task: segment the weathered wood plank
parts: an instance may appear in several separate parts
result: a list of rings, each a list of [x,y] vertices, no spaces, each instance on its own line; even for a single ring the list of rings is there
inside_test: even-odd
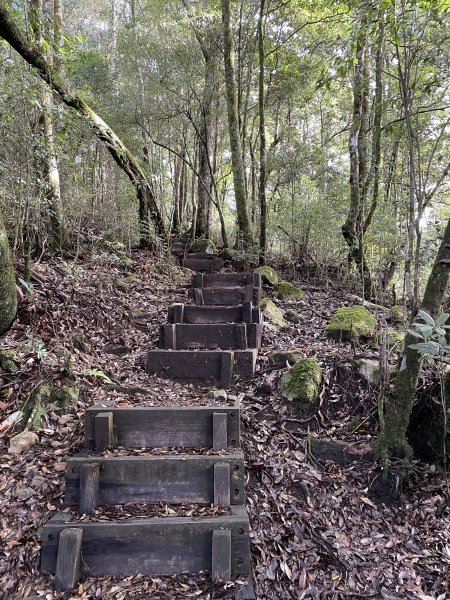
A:
[[[81,552],[83,532],[82,528],[68,527],[61,530],[59,537],[59,543],[56,549],[57,554],[56,558],[55,579],[54,583],[56,591],[63,592],[71,590],[77,582],[80,576],[80,570]]]
[[[214,583],[229,581],[231,578],[231,530],[214,530],[212,538],[212,563],[211,576]]]
[[[168,312],[168,322],[172,324],[216,324],[239,323],[243,322],[261,324],[261,313],[259,309],[253,308],[252,303],[245,303],[245,305],[237,306],[201,306],[177,304],[170,308]]]
[[[221,365],[220,383],[222,387],[227,388],[231,386],[234,367],[234,353],[229,351],[227,352],[222,352]]]
[[[235,600],[256,600],[256,596],[252,582],[247,582],[238,586],[235,595]]]
[[[252,273],[230,273],[208,274],[202,274],[202,276],[194,275],[192,279],[192,288],[200,287],[204,288],[209,287],[240,287],[248,285],[251,285],[255,287],[262,287],[261,277],[260,274]]]
[[[202,290],[198,289],[195,289],[194,292],[194,298],[196,305],[201,306],[202,306],[205,304]]]
[[[226,449],[228,442],[227,421],[226,416],[222,413],[215,412],[213,415],[213,449],[216,450]]]
[[[99,486],[100,476],[100,463],[96,461],[97,462],[85,462],[79,466],[79,506],[80,514],[84,514],[89,515],[93,514],[98,503]]]
[[[113,421],[111,412],[106,412],[106,411],[97,414],[95,418],[95,446],[96,450],[101,451],[105,450],[112,445],[113,427]]]
[[[238,505],[244,503],[244,463],[243,456],[240,452],[220,456],[208,455],[142,456],[90,457],[73,457],[68,460],[66,469],[65,504],[77,504],[81,499],[81,476],[83,468],[92,464],[100,465],[100,472],[98,494],[98,505],[108,506],[137,501],[151,503],[166,502],[171,504],[190,503],[208,504],[217,503],[218,497],[222,506]],[[220,463],[222,478],[226,468],[228,475],[227,482],[221,479],[217,482],[218,473],[215,468]],[[226,498],[226,485],[228,497]]]
[[[114,441],[117,446],[136,448],[176,447],[181,448],[211,448],[213,443],[213,413],[220,412],[227,416],[228,446],[235,447],[240,447],[240,412],[239,405],[227,407],[220,406],[214,407],[180,407],[172,408],[150,407],[135,407],[131,408],[113,407],[108,409],[113,416],[114,430]],[[87,409],[85,415],[85,441],[88,448],[95,449],[95,420],[98,413],[106,411],[103,406],[94,406]]]
[[[231,476],[230,463],[228,462],[219,462],[214,465],[214,504],[226,508],[230,506],[232,501],[237,504],[234,495],[231,498]],[[237,463],[231,466],[232,470]]]
[[[214,260],[206,259],[186,258],[182,260],[182,265],[184,268],[188,268],[194,271],[202,272],[207,273],[212,273],[217,272],[221,270],[223,266],[223,260],[214,256]]]
[[[184,571],[195,572],[212,569],[212,536],[214,530],[229,530],[231,534],[231,577],[248,577],[250,570],[249,527],[248,518],[233,515],[207,518],[180,518],[174,517],[147,519],[133,519],[115,522],[81,522],[72,525],[83,530],[81,550],[84,563],[92,576],[126,576],[138,574],[149,575],[173,575]],[[62,516],[58,515],[47,522],[42,529],[42,541],[41,568],[43,572],[55,572],[58,547],[61,531],[67,528]]]
[[[209,287],[205,287],[200,290],[196,289],[193,290],[196,304],[200,305],[200,302],[196,298],[199,297],[199,292],[201,292],[201,298],[204,305],[211,306],[229,306],[242,304],[245,301],[251,300],[254,305],[258,305],[261,298],[261,289],[257,287],[249,288],[253,290],[253,296],[248,292],[245,287],[219,287],[215,288]]]
[[[261,325],[254,323],[226,323],[224,324],[166,324],[160,326],[160,330],[159,347],[163,349],[183,350],[206,349],[219,349],[226,350],[256,348],[260,347],[261,343]],[[175,347],[170,346],[175,343]]]

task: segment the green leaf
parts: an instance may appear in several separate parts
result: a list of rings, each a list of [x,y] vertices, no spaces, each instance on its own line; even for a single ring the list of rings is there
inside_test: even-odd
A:
[[[438,317],[435,322],[437,327],[439,327],[445,324],[450,316],[450,313],[444,313]]]
[[[422,335],[417,331],[411,329],[407,329],[407,332],[414,337],[418,338],[423,340],[424,339]]]
[[[419,317],[423,319],[428,325],[435,326],[435,321],[426,311],[420,310],[418,312]]]
[[[109,384],[113,384],[113,382],[104,371],[97,369],[86,369],[82,371],[83,376],[84,375],[98,377],[102,379],[107,383]]]
[[[420,343],[409,345],[409,348],[417,350],[421,354],[430,354],[433,356],[439,355],[440,348],[438,343],[434,342],[424,342]]]

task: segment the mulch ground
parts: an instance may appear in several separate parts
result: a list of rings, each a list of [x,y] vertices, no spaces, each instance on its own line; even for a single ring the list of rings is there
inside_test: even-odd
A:
[[[446,481],[438,465],[417,462],[409,468],[394,462],[392,472],[395,489],[385,490],[380,483],[380,472],[374,460],[347,462],[315,459],[310,448],[311,435],[370,447],[377,435],[377,393],[355,372],[355,357],[377,358],[377,350],[368,345],[338,344],[327,339],[325,329],[329,316],[338,306],[354,303],[342,290],[300,282],[307,295],[299,301],[281,303],[299,313],[301,320],[280,333],[266,327],[256,377],[250,382],[238,382],[230,394],[242,400],[243,448],[246,460],[246,500],[251,522],[253,566],[257,595],[259,599],[328,599],[365,598],[443,600],[450,597],[450,511],[439,512],[446,495]],[[54,260],[36,265],[32,293],[21,302],[19,318],[8,335],[0,340],[0,348],[15,348],[20,362],[18,372],[0,375],[0,424],[24,402],[40,382],[47,381],[57,386],[68,368],[82,391],[75,415],[48,414],[38,432],[39,443],[17,457],[7,453],[13,429],[3,430],[0,441],[0,598],[138,599],[233,598],[234,582],[213,588],[208,573],[186,574],[171,578],[130,577],[86,579],[74,592],[62,595],[52,590],[52,578],[39,574],[39,527],[63,507],[64,471],[67,457],[76,454],[83,446],[83,416],[85,407],[101,403],[118,406],[209,405],[206,389],[183,386],[147,375],[141,367],[146,349],[156,345],[159,325],[166,320],[167,308],[175,302],[186,302],[190,276],[170,262],[136,254],[132,265],[122,266],[115,255],[105,253],[72,263]],[[318,408],[312,416],[298,413],[280,399],[277,383],[284,369],[272,370],[267,357],[270,350],[296,348],[320,361],[325,375]],[[156,515],[217,514],[217,507],[166,506],[151,507],[136,505],[99,510],[93,518],[104,519]],[[175,453],[175,449],[156,449],[150,453]]]

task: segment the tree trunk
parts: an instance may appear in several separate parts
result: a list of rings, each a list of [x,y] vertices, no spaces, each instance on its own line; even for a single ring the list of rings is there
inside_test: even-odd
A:
[[[265,4],[265,0],[260,0],[260,12],[258,22],[258,50],[259,72],[259,87],[258,91],[259,119],[260,157],[259,190],[260,218],[259,257],[259,265],[264,265],[266,261],[266,255],[267,211],[266,186],[266,145],[265,122],[265,99],[264,86],[265,62],[263,28],[263,24]]]
[[[9,245],[7,234],[2,215],[0,212],[0,335],[4,334],[10,327],[16,315],[17,309],[17,300],[15,276]]]
[[[239,123],[234,66],[234,59],[233,38],[231,26],[231,0],[221,0],[223,29],[225,78],[228,121],[228,125],[232,163],[233,176],[238,228],[242,236],[244,248],[249,248],[252,244],[252,236],[247,204],[244,166],[242,156],[242,147],[239,129]]]
[[[164,238],[166,237],[166,229],[161,214],[157,205],[151,184],[146,178],[138,162],[116,134],[90,107],[78,94],[73,91],[56,69],[49,65],[42,53],[26,37],[17,27],[9,13],[4,0],[0,0],[0,36],[8,42],[28,63],[36,69],[42,78],[61,99],[67,106],[77,111],[89,125],[96,136],[105,143],[111,155],[120,168],[126,173],[136,190],[139,206],[139,216],[148,215],[152,222],[158,235]],[[145,246],[149,243],[148,218],[144,221],[140,221],[140,237],[141,245]]]
[[[422,366],[423,358],[416,350],[408,347],[418,341],[411,334],[407,334],[405,341],[405,347],[392,391],[387,405],[384,430],[381,437],[381,447],[390,455],[411,457],[412,452],[407,440],[406,434],[409,424],[420,371]],[[446,289],[448,284],[450,272],[450,219],[449,219],[430,275],[428,280],[420,308],[434,318],[438,316],[442,306]]]

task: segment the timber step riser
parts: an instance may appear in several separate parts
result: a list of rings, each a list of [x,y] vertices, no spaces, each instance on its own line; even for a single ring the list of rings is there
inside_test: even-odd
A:
[[[208,324],[204,325],[196,324],[168,324],[160,326],[159,347],[168,350],[184,350],[215,349],[230,350],[238,348],[244,350],[254,348],[259,348],[261,345],[261,326],[258,324],[243,324]]]
[[[127,456],[100,458],[96,457],[74,457],[67,462],[66,473],[65,504],[80,504],[80,514],[90,514],[98,506],[111,506],[139,501],[151,504],[162,502],[173,504],[210,504],[219,505],[226,508],[232,505],[241,505],[244,501],[244,462],[242,453],[223,456],[196,456],[188,455],[145,457],[131,457]],[[96,498],[91,503],[89,512],[82,509],[89,505],[85,496]],[[96,477],[89,479],[90,471],[97,473]]]
[[[249,285],[244,287],[217,287],[194,288],[191,293],[197,306],[232,306],[241,304],[245,302],[251,302],[255,305],[259,305],[261,298],[261,288]]]
[[[200,306],[176,304],[169,308],[168,315],[168,322],[171,324],[206,324],[251,323],[262,324],[262,314],[260,310],[253,307],[252,302],[245,302],[239,306]]]
[[[243,506],[234,515],[205,518],[171,517],[129,520],[114,522],[64,522],[65,515],[52,517],[42,528],[41,570],[46,573],[56,573],[58,579],[77,579],[81,573],[76,573],[82,563],[90,576],[109,576],[120,577],[134,575],[174,575],[183,572],[196,572],[205,570],[216,573],[216,579],[226,580],[232,577],[246,577],[250,575],[249,523]],[[72,554],[64,557],[64,564],[61,556],[60,537],[67,530],[81,530],[79,548],[72,548]],[[226,531],[225,538],[216,534]],[[73,577],[67,577],[67,573],[74,571]]]
[[[150,374],[184,383],[191,383],[195,385],[204,385],[217,384],[225,388],[229,388],[237,378],[242,379],[249,379],[254,376],[257,353],[256,349],[234,351],[206,350],[191,351],[187,350],[150,350],[147,355],[147,370]]]
[[[223,260],[218,258],[214,257],[214,259],[202,259],[190,258],[182,259],[182,267],[187,268],[193,271],[208,273],[212,274],[218,272],[223,266]]]
[[[232,287],[244,287],[249,285],[253,287],[262,288],[262,280],[260,274],[254,273],[230,273],[208,274],[200,274],[193,275],[191,286],[193,288],[216,288],[223,287],[227,288]]]
[[[85,415],[85,443],[87,448],[101,451],[115,446],[133,448],[213,448],[218,450],[229,447],[237,449],[240,445],[240,409],[238,405],[227,407],[222,406],[212,407],[185,407],[169,408],[145,407],[127,408],[94,406],[87,409]],[[223,420],[224,433],[216,426],[219,419]]]

